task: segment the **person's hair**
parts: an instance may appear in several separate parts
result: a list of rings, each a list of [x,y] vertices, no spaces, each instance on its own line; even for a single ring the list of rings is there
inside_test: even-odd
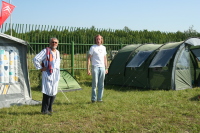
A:
[[[52,40],[57,40],[59,43],[59,40],[55,37],[51,37],[53,38],[50,38],[49,42],[50,44]]]
[[[101,44],[103,44],[104,40],[103,42],[103,37],[99,34],[95,36],[94,39],[95,44],[97,44],[96,39],[99,35],[101,38]]]

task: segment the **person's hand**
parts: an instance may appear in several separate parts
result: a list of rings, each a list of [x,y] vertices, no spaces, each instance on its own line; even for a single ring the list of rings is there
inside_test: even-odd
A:
[[[89,74],[87,75],[91,75],[91,73],[89,69],[87,73]]]
[[[108,69],[106,69],[105,72],[106,75],[108,73]]]
[[[48,69],[45,67],[41,68],[43,69],[39,69],[42,71],[46,71]]]

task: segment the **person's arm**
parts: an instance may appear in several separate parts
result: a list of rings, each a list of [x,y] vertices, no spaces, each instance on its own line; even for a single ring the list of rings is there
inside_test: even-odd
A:
[[[107,60],[107,56],[105,54],[104,58],[105,70],[106,68],[105,74],[109,73],[108,72],[108,68],[107,63],[108,65]]]
[[[33,59],[33,61],[34,65],[37,70],[46,71],[46,67],[42,67],[41,64],[41,63],[46,57],[46,50],[42,50],[41,52],[36,55]]]
[[[91,59],[92,55],[88,54],[87,65],[87,71],[88,75],[91,75],[90,69]]]

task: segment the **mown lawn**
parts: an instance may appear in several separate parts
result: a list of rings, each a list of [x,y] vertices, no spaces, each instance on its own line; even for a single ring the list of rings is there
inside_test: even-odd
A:
[[[133,88],[121,88],[117,86],[105,86],[105,90],[103,99],[104,103],[90,103],[90,96],[91,90],[90,79],[80,82],[82,90],[70,92],[65,92],[65,94],[71,102],[68,102],[64,95],[60,92],[58,93],[53,107],[56,112],[51,115],[43,115],[40,113],[41,105],[27,106],[29,105],[19,106],[13,106],[9,108],[4,108],[0,109],[0,132],[34,132],[39,133],[45,132],[47,133],[62,132],[116,132],[139,133],[137,132],[158,133],[168,132],[177,133],[200,133],[200,102],[198,98],[200,94],[200,88],[196,88],[177,91],[151,90],[145,90],[141,91]],[[32,96],[34,100],[42,100],[42,95],[36,84],[32,84]]]

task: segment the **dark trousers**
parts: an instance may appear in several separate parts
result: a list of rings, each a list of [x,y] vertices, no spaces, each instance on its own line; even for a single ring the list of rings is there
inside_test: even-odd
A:
[[[49,96],[43,93],[42,105],[41,112],[43,113],[52,112],[53,110],[52,111],[52,106],[56,96]]]

